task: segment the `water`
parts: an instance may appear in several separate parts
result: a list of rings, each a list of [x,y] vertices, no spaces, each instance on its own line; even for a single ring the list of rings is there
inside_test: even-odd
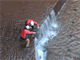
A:
[[[38,38],[35,38],[35,49],[36,53],[35,51],[36,57],[36,59],[39,60],[46,60],[47,53],[47,49],[43,47],[47,44],[46,43],[48,44],[48,41],[52,39],[54,37],[60,32],[57,30],[55,30],[59,28],[58,22],[57,24],[56,19],[56,17],[53,9],[50,14],[50,16],[48,16],[45,20],[45,21],[40,28],[39,32],[38,30],[39,35],[38,33]]]

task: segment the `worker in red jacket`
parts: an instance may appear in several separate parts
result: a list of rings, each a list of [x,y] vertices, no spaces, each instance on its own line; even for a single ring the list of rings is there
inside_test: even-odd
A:
[[[29,27],[28,25],[24,27],[21,32],[20,36],[21,40],[25,40],[26,42],[26,47],[29,47],[30,39],[29,41],[28,35],[31,34],[36,34],[36,32],[33,32],[29,31],[30,27],[30,25]]]
[[[37,28],[39,28],[39,24],[35,21],[31,19],[27,19],[29,20],[26,20],[26,25],[28,25],[32,27],[32,28],[34,32],[34,25],[37,25]]]

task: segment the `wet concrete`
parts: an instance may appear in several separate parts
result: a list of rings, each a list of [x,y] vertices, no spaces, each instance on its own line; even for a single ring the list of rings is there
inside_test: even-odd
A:
[[[63,9],[62,9],[57,17],[56,21],[58,22],[59,28],[58,27],[59,33],[58,32],[57,36],[55,36],[52,40],[48,40],[50,41],[46,44],[46,48],[48,49],[48,55],[47,60],[80,60],[80,0],[68,0],[66,4],[64,5]]]
[[[47,13],[48,14],[50,10],[57,1],[55,0],[53,1],[48,1],[50,2],[44,1],[1,1],[1,15],[0,13],[1,17],[0,26],[1,27],[0,31],[2,32],[0,32],[1,36],[0,34],[1,40],[0,38],[1,42],[1,52],[0,50],[1,55],[0,59],[3,60],[35,60],[34,49],[34,43],[33,38],[30,38],[31,42],[30,43],[30,48],[26,48],[28,49],[24,48],[25,41],[24,43],[24,41],[20,42],[19,40],[20,36],[20,32],[21,30],[25,25],[25,21],[28,19],[32,19],[36,21],[40,24],[43,23],[43,20],[46,15],[47,17]]]

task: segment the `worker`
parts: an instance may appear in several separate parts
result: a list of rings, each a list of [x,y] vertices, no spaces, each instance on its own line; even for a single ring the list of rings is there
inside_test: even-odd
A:
[[[29,31],[30,28],[32,28],[28,25],[24,27],[21,32],[20,37],[21,40],[25,40],[26,42],[26,46],[28,49],[30,41],[28,37],[29,34],[36,34],[36,32]]]
[[[33,31],[35,31],[34,25],[37,25],[38,30],[39,28],[39,24],[35,21],[31,19],[27,19],[29,20],[26,20],[26,25],[27,25],[31,26]]]

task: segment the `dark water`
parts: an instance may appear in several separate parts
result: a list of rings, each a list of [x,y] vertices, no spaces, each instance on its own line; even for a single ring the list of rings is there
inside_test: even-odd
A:
[[[3,60],[27,60],[25,59],[30,60],[35,60],[35,55],[34,51],[35,53],[34,47],[34,43],[33,38],[30,37],[30,42],[31,40],[30,44],[30,48],[26,49],[24,47],[25,42],[24,41],[20,42],[19,40],[20,36],[20,32],[21,30],[25,25],[25,21],[28,19],[32,19],[36,21],[40,24],[44,22],[43,21],[44,17],[48,14],[50,10],[53,6],[56,1],[48,1],[50,2],[43,1],[45,2],[39,1],[1,1],[1,23],[0,21],[1,27],[1,33],[0,31],[1,36],[0,34],[1,40],[1,56],[0,58]]]

